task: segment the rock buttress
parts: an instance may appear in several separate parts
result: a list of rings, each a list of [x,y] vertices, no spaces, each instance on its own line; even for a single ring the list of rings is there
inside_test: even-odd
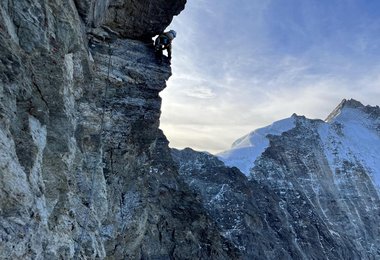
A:
[[[177,173],[169,153],[167,140],[158,128],[161,102],[158,93],[165,87],[165,83],[171,73],[168,64],[156,64],[153,55],[152,45],[133,40],[118,39],[111,43],[88,43],[85,36],[86,26],[95,26],[107,18],[95,16],[86,21],[86,4],[93,4],[96,15],[107,6],[97,1],[84,1],[80,7],[78,1],[42,0],[27,1],[2,1],[0,16],[0,44],[1,48],[0,85],[0,259],[68,259],[76,257],[85,259],[172,258],[237,258],[236,250],[219,235],[218,229],[205,212],[198,199],[177,177]],[[118,1],[126,9],[130,1]],[[154,9],[161,1],[150,1]],[[141,35],[150,35],[153,31],[149,29]],[[130,38],[140,38],[132,33]]]
[[[106,199],[103,205],[107,205],[107,210],[100,208],[95,212],[105,212],[98,220],[107,252],[116,258],[150,258],[155,257],[184,259],[189,258],[225,258],[236,257],[234,248],[221,237],[216,226],[207,215],[198,199],[178,177],[177,170],[171,156],[166,138],[158,128],[159,123],[161,100],[158,93],[165,87],[165,82],[171,74],[170,66],[166,62],[158,64],[151,45],[134,40],[118,40],[110,44],[92,44],[90,48],[95,62],[97,71],[93,89],[88,94],[89,100],[83,100],[81,115],[85,115],[79,136],[88,147],[83,150],[89,150],[96,145],[98,139],[103,140],[102,154],[104,166],[103,170],[107,194],[96,193],[93,198],[94,203]],[[91,117],[99,121],[92,125],[87,123]],[[103,136],[96,136],[102,131]],[[99,125],[103,130],[99,132]],[[91,141],[86,144],[86,139]]]

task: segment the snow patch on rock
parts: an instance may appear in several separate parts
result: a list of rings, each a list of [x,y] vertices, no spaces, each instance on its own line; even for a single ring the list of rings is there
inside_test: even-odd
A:
[[[346,165],[349,163],[362,167],[370,176],[375,186],[380,187],[380,137],[379,133],[380,119],[376,107],[365,107],[358,102],[353,100],[348,101],[344,100],[329,116],[326,121],[319,124],[317,131],[321,139],[324,152],[329,164],[330,169],[334,172],[338,171],[343,172],[347,172]],[[250,176],[250,171],[255,165],[255,160],[270,146],[267,135],[279,135],[295,127],[295,122],[296,116],[278,121],[269,126],[256,130],[234,142],[231,149],[217,155],[227,166],[239,168],[245,175]],[[341,180],[338,176],[334,176],[334,180],[338,185]]]
[[[369,118],[367,114],[358,109],[350,108],[344,108],[337,113],[335,117],[330,120],[328,124],[321,125],[318,131],[324,146],[325,153],[331,168],[334,169],[340,168],[344,161],[353,162],[358,162],[366,168],[366,170],[372,178],[376,186],[380,187],[380,138],[376,131],[376,121]]]
[[[295,127],[295,117],[291,117],[276,122],[271,125],[258,129],[241,138],[234,142],[231,149],[218,154],[217,153],[218,158],[224,162],[227,166],[239,168],[246,176],[250,176],[250,169],[254,167],[254,163],[257,158],[264,152],[269,145],[269,140],[266,135],[280,135],[285,132]]]

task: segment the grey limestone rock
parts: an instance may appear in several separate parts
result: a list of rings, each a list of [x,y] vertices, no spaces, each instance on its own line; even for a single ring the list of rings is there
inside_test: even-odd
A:
[[[74,0],[74,2],[77,8],[79,14],[87,26],[91,27],[95,27],[95,28],[100,26],[104,23],[106,16],[104,15],[107,11],[109,6],[109,0]]]
[[[124,37],[148,40],[152,37],[164,31],[164,30],[171,22],[174,15],[178,15],[184,8],[187,0],[157,0],[153,1],[147,0],[110,0],[110,4],[107,16],[106,23],[109,27],[120,33]]]
[[[170,65],[166,59],[159,63],[155,58],[152,43],[124,39],[136,37],[136,32],[148,35],[165,27],[171,19],[173,12],[178,13],[183,6],[176,2],[176,11],[165,12],[166,5],[159,1],[150,1],[153,10],[160,10],[160,17],[166,17],[160,27],[157,21],[155,29],[144,29],[145,24],[140,24],[134,31],[124,28],[122,38],[109,27],[88,28],[105,22],[107,13],[102,11],[107,6],[106,1],[71,1],[49,0],[13,1],[1,1],[0,24],[0,210],[0,259],[160,259],[237,258],[237,252],[233,245],[221,236],[217,226],[204,209],[197,197],[178,177],[178,173],[169,151],[168,142],[158,127],[161,102],[159,95],[171,73]],[[112,4],[135,10],[128,16],[138,15],[142,10],[134,7],[142,4],[129,1],[119,1]],[[85,35],[87,31],[92,33],[90,38]]]
[[[140,39],[148,41],[154,36],[164,31],[164,30],[171,22],[174,15],[177,15],[185,8],[186,0],[128,0],[74,0],[75,4],[79,13],[85,24],[89,27],[99,27],[105,25],[125,38],[136,39]]]

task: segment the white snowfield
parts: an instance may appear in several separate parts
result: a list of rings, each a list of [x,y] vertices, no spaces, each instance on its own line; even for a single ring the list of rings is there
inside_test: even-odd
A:
[[[380,118],[374,119],[369,118],[370,115],[358,109],[354,108],[345,107],[334,117],[330,119],[327,123],[322,125],[318,130],[320,137],[324,145],[324,150],[330,166],[333,169],[337,168],[343,161],[354,162],[352,163],[358,162],[364,167],[369,174],[376,185],[376,186],[380,187],[380,137],[379,133],[380,129],[376,129],[380,126]],[[340,134],[331,126],[338,123],[342,125],[341,132]]]
[[[265,137],[269,134],[274,135],[280,135],[285,132],[295,127],[295,117],[291,117],[273,123],[272,125],[258,129],[239,139],[235,141],[232,145],[231,149],[217,154],[217,155],[227,166],[232,167],[236,167],[247,176],[250,176],[250,170],[254,165],[255,160],[264,152],[269,145],[269,141],[267,137]]]
[[[317,131],[321,139],[323,148],[330,167],[333,173],[338,168],[342,167],[343,161],[352,162],[353,164],[363,166],[372,179],[376,186],[380,188],[380,118],[364,112],[364,106],[357,107],[353,107],[349,105],[344,105],[345,101],[343,101],[328,118],[324,123],[319,124]],[[233,144],[232,148],[217,155],[227,166],[234,166],[240,169],[246,176],[250,177],[250,170],[255,166],[255,160],[269,147],[269,141],[266,137],[268,134],[279,135],[295,127],[295,117],[292,117],[278,121],[269,126],[256,130],[245,136],[239,139]]]

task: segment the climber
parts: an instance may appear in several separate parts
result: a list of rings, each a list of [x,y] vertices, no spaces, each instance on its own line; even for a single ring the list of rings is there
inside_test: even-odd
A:
[[[165,32],[163,33],[158,36],[155,41],[155,49],[156,57],[162,60],[163,50],[167,50],[169,60],[171,60],[171,56],[172,44],[171,46],[172,41],[176,36],[176,32],[173,30],[169,30],[171,31]]]

